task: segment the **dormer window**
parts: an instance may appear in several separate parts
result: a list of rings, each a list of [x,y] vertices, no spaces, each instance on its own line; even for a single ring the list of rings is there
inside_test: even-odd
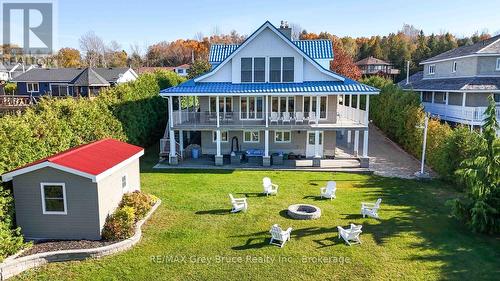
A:
[[[270,73],[269,82],[294,82],[294,57],[270,57]]]
[[[241,58],[241,83],[261,82],[265,82],[265,58]]]
[[[496,71],[500,71],[500,58],[497,58],[496,63]]]
[[[434,65],[429,65],[428,69],[428,73],[431,74],[435,74],[435,65],[433,64]]]
[[[453,61],[452,67],[452,71],[454,74],[457,70],[457,62],[455,61]]]

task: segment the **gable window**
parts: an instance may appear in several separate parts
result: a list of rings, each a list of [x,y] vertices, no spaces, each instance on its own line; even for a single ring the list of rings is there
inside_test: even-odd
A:
[[[452,65],[452,71],[454,74],[457,70],[457,63],[455,60]]]
[[[272,82],[281,82],[281,57],[271,57],[270,60],[270,74],[269,81]]]
[[[252,82],[252,66],[253,68],[252,62],[252,58],[241,58],[241,82]]]
[[[65,183],[41,183],[41,190],[42,208],[43,214],[67,214],[67,207],[65,187]]]
[[[283,82],[293,82],[294,80],[294,57],[284,57],[283,60]]]
[[[31,93],[34,92],[39,92],[39,84],[37,83],[27,83],[27,91]]]
[[[304,96],[303,99],[303,110],[305,118],[310,116],[310,112],[314,112],[317,117],[316,107],[318,101],[320,104],[320,109],[319,118],[322,119],[326,119],[327,117],[327,104],[328,100],[327,96],[322,96],[318,97],[314,96]]]
[[[228,142],[228,131],[221,131],[220,134],[221,138],[221,142]],[[217,135],[216,131],[212,131],[212,138],[213,142],[216,142],[217,140]]]
[[[123,175],[121,178],[121,182],[122,190],[125,191],[128,189],[128,182],[127,175]]]
[[[254,71],[253,75],[254,81],[252,82],[265,82],[265,58],[254,58]]]
[[[497,58],[496,61],[496,71],[500,71],[500,58]]]
[[[258,143],[260,140],[260,136],[259,131],[244,131],[244,142],[247,143]]]
[[[291,141],[291,131],[275,131],[275,143],[290,143]]]
[[[435,65],[429,65],[428,69],[428,73],[431,74],[435,74]]]
[[[252,119],[262,119],[263,117],[263,97],[261,96],[242,96],[240,99],[240,108],[241,110],[240,115],[240,119],[247,119],[245,120]]]

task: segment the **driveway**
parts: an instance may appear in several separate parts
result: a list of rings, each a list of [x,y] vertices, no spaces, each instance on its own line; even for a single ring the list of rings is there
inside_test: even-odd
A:
[[[390,177],[409,178],[407,179],[415,178],[414,173],[420,170],[420,161],[416,159],[390,140],[376,127],[370,124],[369,131],[369,140],[368,155],[370,158],[370,170],[374,171],[375,174],[382,176]],[[338,133],[337,143],[338,151],[338,155],[352,154],[353,148],[353,142],[348,146],[346,142],[347,140],[347,133],[342,137],[340,133]],[[359,154],[362,155],[363,134],[360,133],[359,149],[360,148]],[[352,141],[354,138],[354,134],[352,134]]]

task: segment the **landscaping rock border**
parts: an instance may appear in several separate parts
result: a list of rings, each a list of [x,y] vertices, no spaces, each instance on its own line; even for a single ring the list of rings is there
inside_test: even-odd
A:
[[[97,248],[54,251],[36,254],[17,258],[20,253],[8,258],[2,263],[0,265],[0,281],[2,281],[21,273],[26,270],[46,264],[46,263],[67,261],[82,260],[89,258],[98,258],[120,252],[127,250],[139,242],[142,236],[142,232],[141,227],[151,216],[154,213],[161,203],[160,198],[158,200],[145,217],[136,224],[135,229],[135,234],[131,237],[125,240],[109,245]]]

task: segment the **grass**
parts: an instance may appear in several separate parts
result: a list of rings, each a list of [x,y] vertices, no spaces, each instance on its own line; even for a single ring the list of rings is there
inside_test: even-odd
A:
[[[500,271],[500,238],[470,233],[463,225],[448,216],[449,210],[444,204],[446,200],[457,195],[453,189],[438,181],[424,183],[365,175],[319,172],[243,171],[194,171],[185,170],[157,171],[150,169],[155,159],[154,152],[149,152],[143,161],[141,178],[144,191],[154,194],[162,199],[162,205],[143,228],[143,240],[130,251],[96,260],[56,263],[24,273],[12,280],[253,280],[272,279],[276,280],[365,279],[375,280],[398,279],[474,279],[496,279]],[[284,210],[292,203],[310,203],[321,208],[323,217],[314,221],[298,221],[287,218]],[[363,225],[362,244],[349,247],[337,238],[336,225],[347,226],[350,222]],[[268,245],[270,228],[275,222],[286,228],[293,227],[292,240],[283,248]],[[359,216],[360,201],[374,201],[383,198],[380,221]],[[228,192],[238,197],[247,196],[249,203],[248,213],[229,214]],[[329,180],[337,180],[337,200],[318,200],[319,188]],[[262,176],[270,176],[280,187],[278,195],[271,197],[260,196]]]

